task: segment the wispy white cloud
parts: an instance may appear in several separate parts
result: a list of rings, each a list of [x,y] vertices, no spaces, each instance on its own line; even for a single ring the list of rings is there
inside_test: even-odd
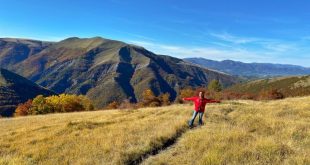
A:
[[[247,59],[246,61],[250,61],[257,60],[261,61],[262,56],[254,52],[250,52],[244,49],[238,49],[240,48],[232,49],[221,49],[213,47],[196,47],[186,46],[172,45],[156,43],[134,40],[130,40],[132,41],[128,41],[129,43],[145,47],[145,48],[150,50],[158,54],[162,54],[171,55],[179,58],[194,57],[203,57],[217,60],[232,59],[245,61],[245,59]]]
[[[262,42],[260,43],[265,49],[275,52],[281,53],[289,51],[294,51],[298,50],[297,45],[293,43],[288,43],[274,42],[268,41],[270,42]]]
[[[225,45],[233,44],[233,46],[242,47],[249,47],[249,45],[255,46],[255,49],[259,49],[268,51],[272,51],[274,53],[280,53],[290,51],[295,51],[299,48],[298,47],[295,43],[286,41],[278,40],[280,39],[266,38],[244,37],[242,36],[233,35],[226,32],[222,33],[209,33],[209,35],[214,37],[220,41],[216,43],[224,44],[222,43],[229,43]]]
[[[259,41],[259,39],[257,38],[241,37],[232,35],[228,33],[224,32],[225,33],[210,33],[210,35],[220,40],[232,43],[239,44],[244,44],[251,43]]]
[[[155,41],[153,38],[138,34],[134,33],[131,33],[123,31],[117,30],[113,30],[116,32],[121,34],[125,34],[131,37],[132,39],[132,37],[144,40]]]
[[[204,46],[196,47],[198,46],[186,46],[165,44],[159,43],[140,40],[130,40],[129,43],[141,46],[158,54],[162,54],[169,55],[180,58],[193,57],[203,57],[208,59],[219,60],[223,60],[228,59],[246,62],[262,62],[281,63],[285,63],[301,65],[308,66],[306,61],[310,59],[297,59],[293,56],[290,56],[290,53],[297,52],[298,46],[291,43],[269,42],[263,42],[259,43],[265,48],[263,49],[251,49],[239,47],[229,46],[224,45],[224,47]]]
[[[70,37],[71,36],[39,36],[41,37],[35,36],[22,36],[6,35],[1,35],[0,33],[1,38],[15,38],[28,39],[37,40],[46,41],[50,41],[57,42]]]

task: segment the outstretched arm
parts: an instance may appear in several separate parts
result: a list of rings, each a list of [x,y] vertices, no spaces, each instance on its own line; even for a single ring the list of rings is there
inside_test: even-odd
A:
[[[207,103],[221,103],[221,101],[219,100],[215,100],[209,99],[208,98]]]
[[[184,101],[192,101],[196,98],[195,97],[192,97],[188,98],[183,98]]]

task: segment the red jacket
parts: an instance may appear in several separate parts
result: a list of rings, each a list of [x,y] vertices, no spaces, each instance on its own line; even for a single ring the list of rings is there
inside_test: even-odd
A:
[[[198,97],[193,97],[189,98],[185,98],[182,100],[193,101],[195,105],[195,111],[198,112],[203,112],[205,111],[205,107],[207,103],[220,103],[220,101],[210,99],[206,99],[206,98],[201,99]]]

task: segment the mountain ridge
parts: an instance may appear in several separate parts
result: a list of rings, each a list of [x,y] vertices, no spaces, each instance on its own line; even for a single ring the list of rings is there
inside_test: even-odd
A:
[[[88,38],[82,38],[72,37],[61,41],[53,43],[39,52],[13,65],[3,66],[29,79],[58,93],[84,94],[94,101],[97,108],[101,108],[113,101],[122,101],[127,99],[133,102],[141,101],[143,90],[150,89],[157,95],[168,93],[171,95],[171,100],[174,100],[179,90],[185,87],[190,87],[207,86],[210,81],[214,79],[218,80],[225,86],[229,86],[238,82],[237,78],[232,76],[197,66],[180,59],[163,55],[158,55],[149,51],[142,47],[118,41],[106,39],[100,37]],[[14,54],[12,58],[14,61]]]
[[[270,77],[281,76],[303,75],[307,75],[310,74],[310,67],[304,67],[296,65],[288,64],[284,64],[262,63],[246,63],[238,61],[228,60],[216,61],[203,58],[186,58],[183,60],[197,64],[204,67],[213,69],[228,73],[233,75],[244,76],[265,77],[272,76]]]

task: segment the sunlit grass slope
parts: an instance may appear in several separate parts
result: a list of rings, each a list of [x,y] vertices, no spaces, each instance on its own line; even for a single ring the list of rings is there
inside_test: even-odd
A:
[[[155,147],[159,147],[167,140],[186,128],[186,119],[190,113],[188,106],[172,106],[168,108],[153,108],[140,110],[124,111],[104,111],[77,113],[59,114],[42,116],[24,117],[0,120],[0,164],[4,164],[7,162],[14,164],[106,164],[124,164],[129,163]]]
[[[310,154],[310,96],[301,98],[293,98],[277,101],[264,102],[244,101],[231,101],[218,104],[208,105],[206,112],[205,125],[189,130],[186,125],[191,115],[192,105],[175,105],[167,107],[122,111],[117,110],[76,113],[58,114],[15,118],[11,119],[0,119],[0,164],[128,164],[141,160],[141,156],[145,158],[141,163],[146,164],[276,164],[310,164],[310,158],[306,157]],[[148,157],[146,155],[160,148],[170,140],[177,138],[176,142],[156,155]]]
[[[144,164],[204,164],[211,164],[209,165],[221,164],[310,164],[310,97],[292,98],[279,101],[262,102],[246,101],[231,102],[226,104],[210,106],[207,115],[207,123],[201,128],[189,131],[180,138],[176,145],[145,161]]]

